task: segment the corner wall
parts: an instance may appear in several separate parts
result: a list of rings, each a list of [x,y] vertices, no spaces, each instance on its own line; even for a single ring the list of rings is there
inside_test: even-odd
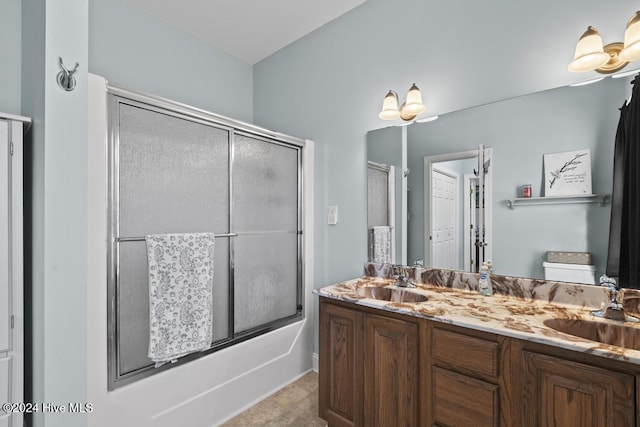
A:
[[[86,0],[22,0],[22,63],[21,96],[23,115],[32,117],[33,123],[25,141],[25,215],[25,305],[28,324],[26,328],[26,368],[29,375],[25,380],[25,402],[64,405],[87,402],[86,390],[87,372],[86,300],[87,288],[86,256],[87,186],[87,37],[88,13]],[[27,425],[54,427],[86,426],[86,414],[67,412],[33,414]],[[56,81],[59,56],[69,67],[78,62],[81,66],[76,74],[77,88],[68,92],[58,88]]]

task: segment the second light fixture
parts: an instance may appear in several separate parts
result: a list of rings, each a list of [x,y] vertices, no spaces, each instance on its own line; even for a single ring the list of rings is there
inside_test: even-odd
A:
[[[585,32],[581,37],[576,47],[574,59],[568,66],[568,70],[572,72],[585,72],[594,70],[603,74],[611,74],[625,67],[629,62],[640,59],[640,11],[634,14],[628,22],[624,37],[624,43],[618,42],[608,44],[604,46],[600,35],[596,28],[589,26]]]
[[[382,110],[379,114],[379,118],[386,120],[393,120],[400,118],[406,121],[411,121],[418,115],[425,111],[425,107],[422,101],[422,94],[414,82],[406,96],[406,101],[399,107],[398,94],[391,89],[384,98]]]

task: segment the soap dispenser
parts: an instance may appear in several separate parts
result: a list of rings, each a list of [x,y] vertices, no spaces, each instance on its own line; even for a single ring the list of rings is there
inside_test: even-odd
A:
[[[478,290],[480,294],[486,296],[490,296],[493,294],[493,290],[490,275],[490,270],[491,266],[489,262],[483,262],[483,263],[480,269],[480,277],[478,286]]]

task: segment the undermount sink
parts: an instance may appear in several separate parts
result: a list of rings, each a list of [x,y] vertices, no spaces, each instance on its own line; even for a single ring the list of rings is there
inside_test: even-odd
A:
[[[560,318],[544,320],[544,324],[548,327],[560,332],[586,339],[620,347],[636,350],[640,350],[640,329],[623,324],[572,319]]]
[[[358,294],[366,298],[401,303],[417,303],[427,301],[428,297],[419,293],[400,288],[381,287],[369,286],[364,286],[358,289]]]

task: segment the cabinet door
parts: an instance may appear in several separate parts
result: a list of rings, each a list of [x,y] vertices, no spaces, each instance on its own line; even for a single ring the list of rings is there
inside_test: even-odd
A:
[[[498,386],[441,368],[433,367],[432,376],[432,392],[433,424],[440,426],[463,426],[486,427],[497,427],[499,422],[499,399]]]
[[[11,204],[9,199],[11,182],[10,178],[11,174],[10,165],[8,122],[5,120],[0,120],[0,353],[10,350],[10,330],[11,300],[10,287],[11,283],[10,270],[10,220]]]
[[[523,403],[523,424],[527,426],[582,427],[601,427],[630,426],[634,425],[634,380],[632,376],[559,358],[525,351],[523,354],[525,371]]]
[[[363,336],[363,313],[320,301],[319,335],[319,415],[333,426],[363,426],[363,360],[362,356]]]
[[[365,405],[365,426],[418,426],[418,411],[419,407],[418,390],[419,379],[418,360],[418,329],[416,324],[374,315],[365,315],[365,344],[364,357],[365,371],[364,375]]]

